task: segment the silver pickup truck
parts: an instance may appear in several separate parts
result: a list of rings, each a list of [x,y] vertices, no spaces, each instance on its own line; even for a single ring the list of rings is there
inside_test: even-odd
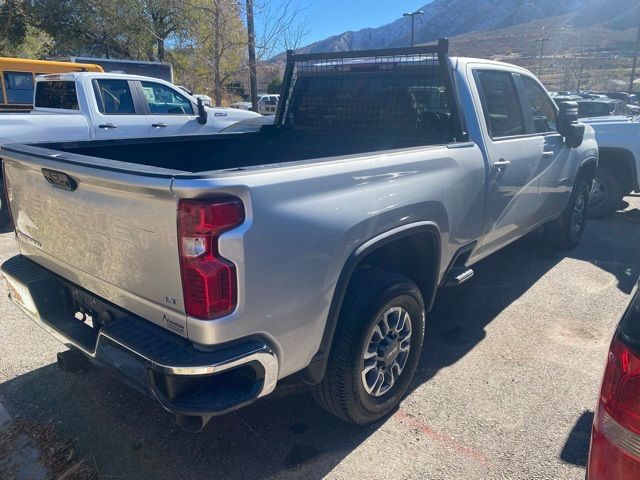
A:
[[[320,405],[344,420],[365,425],[386,415],[399,403],[411,380],[422,349],[426,316],[440,287],[459,285],[472,276],[471,265],[540,226],[550,244],[567,249],[577,245],[584,230],[591,182],[597,166],[597,148],[592,129],[577,122],[577,105],[568,103],[557,108],[533,74],[513,65],[484,60],[449,57],[446,39],[436,45],[401,49],[315,54],[289,54],[276,122],[256,132],[183,137],[2,146],[7,191],[21,254],[1,265],[14,303],[83,358],[111,369],[132,385],[155,397],[185,429],[198,430],[213,416],[234,410],[272,392],[280,380],[293,375],[309,383]],[[73,364],[63,355],[60,364]]]

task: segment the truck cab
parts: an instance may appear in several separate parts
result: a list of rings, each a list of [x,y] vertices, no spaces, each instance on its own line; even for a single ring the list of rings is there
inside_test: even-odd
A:
[[[233,109],[219,108],[206,108],[209,117],[204,121],[199,117],[197,100],[170,83],[160,79],[124,74],[68,74],[40,76],[36,79],[35,104],[35,111],[49,113],[73,113],[81,115],[87,120],[90,135],[93,139],[128,138],[156,136],[188,135],[214,133],[239,120],[256,116],[253,112],[239,112]]]

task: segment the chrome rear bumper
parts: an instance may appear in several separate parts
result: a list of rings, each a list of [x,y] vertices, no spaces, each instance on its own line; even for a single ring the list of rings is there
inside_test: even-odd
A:
[[[22,256],[18,255],[6,261],[1,268],[9,286],[9,296],[24,312],[43,328],[67,346],[81,351],[94,363],[109,369],[130,385],[156,398],[167,410],[180,416],[209,418],[237,409],[275,390],[278,376],[278,359],[273,350],[261,340],[251,338],[207,350],[200,349],[188,341],[113,305]],[[77,318],[78,311],[91,317],[92,326]]]

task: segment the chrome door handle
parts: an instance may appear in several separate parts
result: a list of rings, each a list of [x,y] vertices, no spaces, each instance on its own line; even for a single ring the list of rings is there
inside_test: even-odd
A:
[[[105,123],[107,124],[102,124],[98,125],[99,128],[104,129],[113,129],[118,128],[118,126],[112,123]]]
[[[167,126],[166,124],[161,122],[162,123],[155,123],[150,126],[155,127],[163,128]]]
[[[503,170],[510,166],[511,162],[507,160],[503,159],[499,159],[499,160],[493,163],[493,167],[499,170]]]
[[[546,158],[551,157],[555,155],[555,152],[553,151],[543,151],[542,154],[542,156]]]

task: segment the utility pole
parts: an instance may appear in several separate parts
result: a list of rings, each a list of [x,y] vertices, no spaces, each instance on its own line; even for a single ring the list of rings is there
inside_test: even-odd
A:
[[[250,87],[252,110],[256,112],[258,111],[257,82],[256,62],[255,43],[255,34],[254,17],[253,0],[246,0],[247,18],[248,46],[249,67]]]
[[[542,69],[542,63],[544,48],[544,43],[545,41],[549,41],[551,39],[548,37],[544,37],[536,39],[536,42],[540,42],[541,46],[540,47],[540,55],[539,62],[538,75],[538,79],[541,79]]]
[[[630,80],[628,93],[630,94],[633,93],[635,77],[636,70],[638,57],[640,49],[640,23],[639,23],[637,32],[637,36],[632,67]]]
[[[422,10],[418,10],[410,13],[403,13],[404,18],[405,17],[411,17],[411,45],[413,48],[414,44],[414,39],[415,21],[415,17],[416,15],[420,15],[424,13]]]

